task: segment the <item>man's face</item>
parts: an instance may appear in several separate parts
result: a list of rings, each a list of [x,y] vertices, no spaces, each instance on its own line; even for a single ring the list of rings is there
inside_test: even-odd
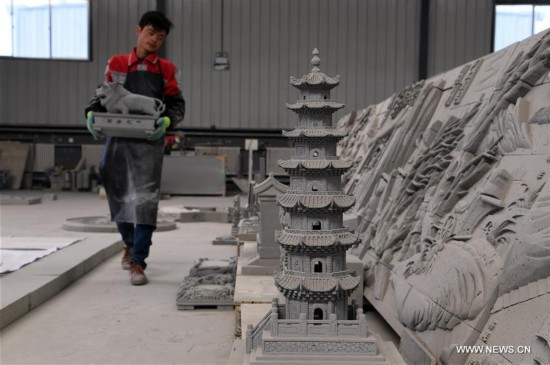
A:
[[[144,27],[136,26],[137,44],[137,49],[139,54],[140,52],[142,56],[157,52],[162,45],[166,37],[166,31],[162,30],[158,30],[151,25],[147,25]]]

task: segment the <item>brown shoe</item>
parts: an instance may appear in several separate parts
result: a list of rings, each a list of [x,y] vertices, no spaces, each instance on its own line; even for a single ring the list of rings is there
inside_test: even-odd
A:
[[[132,263],[130,269],[130,280],[132,285],[143,285],[147,283],[147,281],[148,281],[143,269],[140,265]]]
[[[123,258],[122,256],[121,265],[123,270],[130,270],[131,247],[125,246],[124,249]]]

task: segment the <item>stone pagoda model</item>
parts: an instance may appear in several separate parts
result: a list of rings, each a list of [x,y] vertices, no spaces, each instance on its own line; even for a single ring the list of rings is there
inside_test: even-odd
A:
[[[290,219],[274,236],[281,249],[282,270],[274,275],[275,283],[284,299],[284,305],[274,298],[271,312],[255,327],[249,325],[247,329],[246,348],[251,364],[271,363],[285,359],[291,363],[300,363],[306,355],[308,362],[314,360],[318,363],[385,363],[385,358],[380,353],[377,341],[374,337],[367,337],[367,319],[360,308],[356,313],[348,309],[348,297],[358,286],[360,278],[346,268],[346,251],[360,241],[358,237],[343,226],[343,213],[354,205],[355,198],[347,195],[341,190],[341,176],[352,164],[339,159],[336,154],[336,145],[347,133],[336,129],[332,126],[332,114],[345,105],[330,99],[330,90],[339,84],[339,76],[331,78],[321,72],[319,53],[316,48],[313,52],[311,72],[299,79],[292,77],[289,82],[300,91],[300,98],[295,104],[287,104],[288,108],[298,114],[299,120],[296,129],[282,133],[293,141],[295,152],[291,159],[278,163],[290,175],[290,186],[286,193],[277,195],[277,201]]]

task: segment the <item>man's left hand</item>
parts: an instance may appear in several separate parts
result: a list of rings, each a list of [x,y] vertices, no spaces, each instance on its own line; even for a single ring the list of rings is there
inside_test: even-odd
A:
[[[154,132],[153,133],[148,139],[152,141],[155,141],[163,137],[166,132],[166,131],[170,125],[170,121],[169,117],[164,116],[159,118],[155,121],[155,125],[157,126]]]

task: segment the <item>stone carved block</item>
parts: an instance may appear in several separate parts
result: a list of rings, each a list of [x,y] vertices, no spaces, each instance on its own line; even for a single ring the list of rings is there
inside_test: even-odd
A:
[[[226,309],[232,309],[236,274],[236,257],[229,260],[209,260],[205,258],[201,258],[193,267],[180,285],[176,301],[178,309],[194,309],[198,307],[214,307]]]

